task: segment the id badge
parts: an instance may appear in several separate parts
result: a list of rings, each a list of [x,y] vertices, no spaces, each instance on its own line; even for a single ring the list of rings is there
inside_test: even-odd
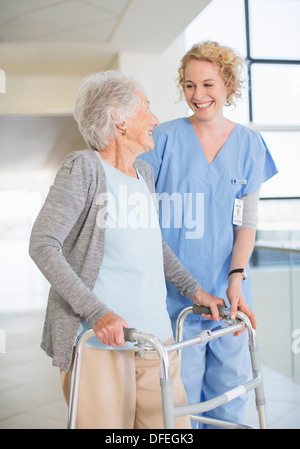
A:
[[[241,199],[236,198],[234,201],[233,221],[233,224],[236,225],[241,226],[243,221],[243,211],[244,201]]]

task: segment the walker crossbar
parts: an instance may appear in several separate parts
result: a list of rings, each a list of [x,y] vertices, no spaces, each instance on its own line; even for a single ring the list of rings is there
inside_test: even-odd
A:
[[[183,310],[177,321],[176,342],[165,347],[158,338],[152,335],[138,332],[134,329],[124,329],[124,337],[126,341],[136,342],[133,349],[141,353],[152,351],[156,351],[160,360],[160,379],[164,421],[164,429],[175,429],[175,417],[189,415],[192,420],[222,427],[240,429],[251,428],[247,426],[206,417],[195,416],[196,413],[202,413],[211,410],[244,394],[254,389],[256,397],[256,402],[259,418],[260,428],[266,428],[265,401],[260,366],[259,353],[255,333],[248,318],[245,314],[238,312],[236,320],[227,321],[227,326],[217,330],[201,332],[196,338],[182,341],[184,319],[190,313],[209,313],[208,309],[203,309],[193,306]],[[178,351],[178,355],[181,356],[181,350],[188,346],[195,344],[203,344],[216,338],[244,329],[246,326],[249,337],[249,347],[252,365],[253,379],[210,400],[197,404],[175,407],[173,402],[172,381],[170,374],[169,360],[168,353],[172,351]],[[75,428],[81,365],[83,347],[87,340],[96,334],[91,329],[80,334],[75,343],[75,357],[73,367],[69,407],[68,428]],[[230,316],[230,309],[222,308],[218,313],[226,318]]]

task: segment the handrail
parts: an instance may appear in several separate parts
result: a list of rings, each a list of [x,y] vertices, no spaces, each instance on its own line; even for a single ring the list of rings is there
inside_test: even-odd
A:
[[[300,247],[293,247],[281,245],[282,246],[277,245],[273,245],[262,241],[257,241],[255,244],[254,249],[259,249],[276,251],[283,252],[290,252],[300,254]]]

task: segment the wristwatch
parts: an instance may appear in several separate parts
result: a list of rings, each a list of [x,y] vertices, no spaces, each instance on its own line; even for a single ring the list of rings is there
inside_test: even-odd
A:
[[[247,278],[247,273],[244,268],[237,268],[239,269],[235,269],[231,270],[227,276],[227,278],[229,278],[231,274],[236,273],[241,273],[243,277],[243,281],[244,280]]]

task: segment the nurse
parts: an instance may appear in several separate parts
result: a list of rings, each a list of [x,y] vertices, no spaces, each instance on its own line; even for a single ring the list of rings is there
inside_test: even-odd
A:
[[[256,330],[256,320],[252,308],[251,284],[248,264],[255,242],[256,215],[261,184],[278,172],[267,147],[260,134],[242,125],[232,122],[223,116],[224,106],[234,105],[241,96],[244,60],[231,49],[214,42],[205,42],[193,46],[182,59],[179,71],[179,86],[192,112],[191,116],[163,123],[154,130],[155,149],[140,156],[152,166],[160,207],[160,217],[163,234],[169,245],[206,292],[225,299],[231,309],[231,317],[235,317],[238,309],[247,314]],[[250,368],[249,353],[247,345],[247,332],[229,335],[203,345],[193,346],[184,350],[182,356],[182,377],[186,388],[189,403],[205,401],[247,381]],[[241,397],[207,413],[212,417],[242,423],[247,398]],[[168,311],[174,325],[181,310],[191,304],[167,281],[167,297]],[[209,321],[202,317],[189,315],[185,322],[184,338],[191,338],[205,329],[214,329],[220,326],[220,322]]]

